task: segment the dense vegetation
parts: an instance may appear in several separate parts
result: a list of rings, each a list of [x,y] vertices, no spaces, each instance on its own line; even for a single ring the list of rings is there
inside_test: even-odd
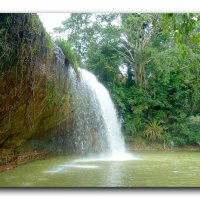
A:
[[[76,51],[79,55],[81,66],[93,72],[98,78],[109,90],[118,110],[122,123],[126,141],[130,142],[140,139],[149,143],[157,142],[169,144],[173,140],[177,146],[192,145],[197,145],[200,141],[200,64],[199,60],[200,46],[200,36],[199,32],[200,26],[200,16],[195,14],[100,14],[71,14],[71,17],[64,21],[62,26],[55,29],[55,31],[60,33],[66,32],[68,38],[68,42]]]

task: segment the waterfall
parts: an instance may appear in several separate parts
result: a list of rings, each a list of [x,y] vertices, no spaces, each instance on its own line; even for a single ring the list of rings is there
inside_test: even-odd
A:
[[[102,85],[92,73],[84,69],[79,68],[80,79],[78,80],[73,70],[69,67],[69,72],[70,82],[72,90],[71,92],[72,100],[74,104],[74,119],[75,117],[74,126],[74,142],[75,148],[82,152],[95,152],[104,153],[107,155],[114,157],[118,157],[121,155],[125,155],[125,144],[123,136],[121,132],[121,125],[118,119],[116,110],[113,103],[109,93],[107,89]]]

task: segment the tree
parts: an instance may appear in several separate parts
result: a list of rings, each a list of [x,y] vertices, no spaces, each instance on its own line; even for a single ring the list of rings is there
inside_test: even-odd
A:
[[[72,43],[83,59],[87,61],[89,56],[91,52],[91,48],[96,45],[100,45],[108,46],[112,51],[116,51],[119,57],[121,57],[124,61],[124,63],[128,63],[131,67],[134,73],[135,77],[135,84],[144,84],[146,76],[145,71],[145,66],[151,59],[151,51],[146,51],[147,46],[148,47],[153,36],[155,36],[157,29],[154,25],[156,20],[158,22],[158,16],[153,14],[72,14],[70,18],[63,22],[63,27],[55,29],[58,32],[65,32],[67,29],[69,33],[68,41]]]
[[[189,143],[190,140],[185,131],[189,125],[187,122],[191,116],[199,115],[200,103],[200,79],[199,72],[200,68],[199,59],[200,47],[199,27],[200,27],[198,14],[142,14],[132,13],[119,14],[98,13],[94,14],[72,14],[71,17],[64,22],[62,27],[55,29],[61,32],[68,31],[68,40],[76,51],[81,55],[82,66],[93,72],[98,78],[109,90],[118,110],[120,118],[122,119],[122,127],[125,134],[131,137],[144,136],[145,132],[149,134],[156,129],[159,134],[161,132],[159,127],[164,127],[168,131],[163,133],[163,138],[167,137],[178,141],[183,144]],[[128,70],[123,74],[121,70],[122,65]],[[189,135],[198,133],[188,131]],[[153,123],[146,124],[147,119]]]

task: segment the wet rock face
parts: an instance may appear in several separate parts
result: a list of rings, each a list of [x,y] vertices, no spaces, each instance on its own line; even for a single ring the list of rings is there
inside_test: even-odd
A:
[[[45,144],[50,140],[52,146],[57,143],[56,134],[63,135],[61,146],[67,144],[68,135],[71,131],[70,125],[73,120],[71,113],[70,99],[67,76],[67,61],[61,50],[53,43],[44,29],[42,24],[36,14],[0,14],[0,149],[7,149],[16,151],[32,141],[39,141],[40,145],[35,145],[34,148],[46,148]]]
[[[65,64],[65,58],[64,54],[60,48],[61,47],[58,47],[54,42],[53,45],[54,59],[53,58],[54,62],[53,64],[57,66],[64,66]]]
[[[0,37],[1,41],[0,46],[1,53],[0,62],[0,66],[5,72],[5,69],[9,69],[14,66],[19,65],[23,65],[31,64],[35,62],[37,57],[45,58],[49,52],[48,51],[49,44],[50,42],[48,37],[44,30],[42,25],[37,15],[31,14],[0,14]],[[18,59],[23,56],[25,58]]]

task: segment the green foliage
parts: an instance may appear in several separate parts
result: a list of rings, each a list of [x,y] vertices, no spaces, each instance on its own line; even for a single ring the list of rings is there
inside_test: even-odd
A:
[[[199,143],[200,141],[200,116],[190,116],[187,121],[186,123],[185,121],[184,127],[182,131],[181,136],[182,140],[184,140],[185,144],[189,144],[194,145]]]
[[[168,143],[172,140],[179,146],[189,144],[196,145],[199,140],[198,116],[200,115],[200,64],[199,59],[200,47],[200,37],[199,33],[200,23],[200,19],[199,14],[192,13],[166,14],[137,14],[139,13],[111,14],[98,13],[94,14],[72,14],[63,24],[62,28],[57,28],[57,31],[62,32],[68,31],[69,35],[69,40],[73,47],[80,53],[82,66],[93,72],[104,85],[108,88],[118,110],[119,116],[122,120],[122,128],[125,135],[130,141],[134,138],[143,138],[152,142],[160,140],[164,141]],[[127,68],[127,72],[123,74],[119,67],[124,66]],[[147,123],[148,118],[152,120]]]
[[[182,57],[185,58],[187,53],[187,46],[185,45],[191,45],[191,43],[199,43],[200,39],[198,34],[197,32],[200,20],[199,15],[200,14],[190,13],[185,13],[179,14],[167,13],[169,14],[164,14],[162,17],[162,27],[166,28],[165,29],[164,31],[165,33],[173,38],[175,43],[178,45],[182,52],[181,53]]]
[[[154,119],[153,120],[149,120],[146,125],[145,127],[145,131],[144,132],[146,136],[149,140],[150,141],[156,142],[154,141],[161,139],[161,135],[163,131],[163,128],[160,122]]]
[[[86,63],[87,68],[95,74],[96,74],[98,78],[101,82],[109,85],[109,83],[116,83],[119,71],[118,66],[121,61],[116,52],[111,48],[107,45],[101,44],[103,45],[95,46],[90,46],[88,50],[89,55],[87,60]]]
[[[73,51],[71,46],[70,43],[69,43],[65,40],[61,39],[57,39],[56,42],[56,43],[62,50],[65,56],[66,56],[70,63],[73,68],[76,69],[78,66],[79,65],[78,62],[77,56],[74,51]]]

